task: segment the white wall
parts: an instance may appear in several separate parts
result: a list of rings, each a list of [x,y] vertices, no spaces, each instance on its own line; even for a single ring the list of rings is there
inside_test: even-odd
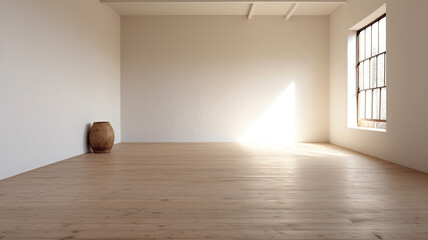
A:
[[[427,104],[428,100],[427,62],[428,50],[427,44],[428,40],[428,32],[425,31],[428,20],[426,13],[428,9],[428,0],[413,0],[409,1],[395,0],[387,0],[387,85],[388,89],[387,100],[387,133],[347,128],[347,51],[348,29],[380,7],[386,1],[380,0],[348,0],[348,4],[341,7],[330,16],[330,142],[339,145],[393,162],[423,171],[428,172],[428,156],[427,152],[428,130],[426,123],[428,116]]]
[[[283,126],[296,125],[295,140],[301,142],[324,142],[328,140],[328,17],[293,17],[291,21],[287,21],[282,17],[256,17],[251,20],[241,16],[151,16],[147,17],[122,17],[122,80],[121,84],[122,134],[122,141],[201,141],[216,142],[239,141],[251,128],[269,107],[280,97],[276,105],[269,110],[271,116],[280,111],[284,111],[277,121],[273,120],[261,121],[272,126],[281,122]],[[294,106],[290,106],[293,100],[289,96],[279,97],[283,94],[293,94],[292,85],[294,81]]]
[[[120,17],[107,6],[101,5],[98,0],[1,0],[0,5],[0,152],[0,179],[4,178],[70,157],[87,152],[86,138],[88,126],[91,122],[99,120],[110,120],[116,132],[116,142],[120,141]]]

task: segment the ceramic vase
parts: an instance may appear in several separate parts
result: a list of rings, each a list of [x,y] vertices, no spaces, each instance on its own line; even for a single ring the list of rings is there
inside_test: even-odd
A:
[[[108,122],[94,122],[89,131],[89,143],[94,153],[109,153],[113,147],[114,143],[115,136],[114,131],[110,123]]]

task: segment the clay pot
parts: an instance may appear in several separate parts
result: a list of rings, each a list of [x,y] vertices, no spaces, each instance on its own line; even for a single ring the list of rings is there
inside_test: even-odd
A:
[[[92,126],[89,131],[89,143],[94,153],[109,153],[111,150],[114,144],[115,135],[112,127],[109,122],[94,122]]]

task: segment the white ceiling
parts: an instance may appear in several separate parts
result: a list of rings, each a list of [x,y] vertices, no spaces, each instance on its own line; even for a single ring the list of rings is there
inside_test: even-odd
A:
[[[191,0],[175,1],[173,0],[169,1],[163,0],[159,1],[141,0],[99,0],[103,3],[107,4],[118,13],[123,16],[150,15],[239,15],[248,16],[253,6],[252,16],[271,15],[286,16],[297,3],[297,7],[292,15],[312,15],[316,16],[323,15],[329,15],[337,8],[346,2],[346,0],[331,0],[327,1],[315,0],[300,0],[267,1],[245,2],[241,0],[233,1],[227,1],[215,0],[209,1],[205,0],[195,1]]]

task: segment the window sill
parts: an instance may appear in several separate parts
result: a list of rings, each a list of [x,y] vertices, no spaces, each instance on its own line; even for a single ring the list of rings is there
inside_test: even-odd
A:
[[[381,132],[386,133],[386,129],[371,128],[361,127],[347,127],[351,129],[361,130],[372,131],[377,132]]]

